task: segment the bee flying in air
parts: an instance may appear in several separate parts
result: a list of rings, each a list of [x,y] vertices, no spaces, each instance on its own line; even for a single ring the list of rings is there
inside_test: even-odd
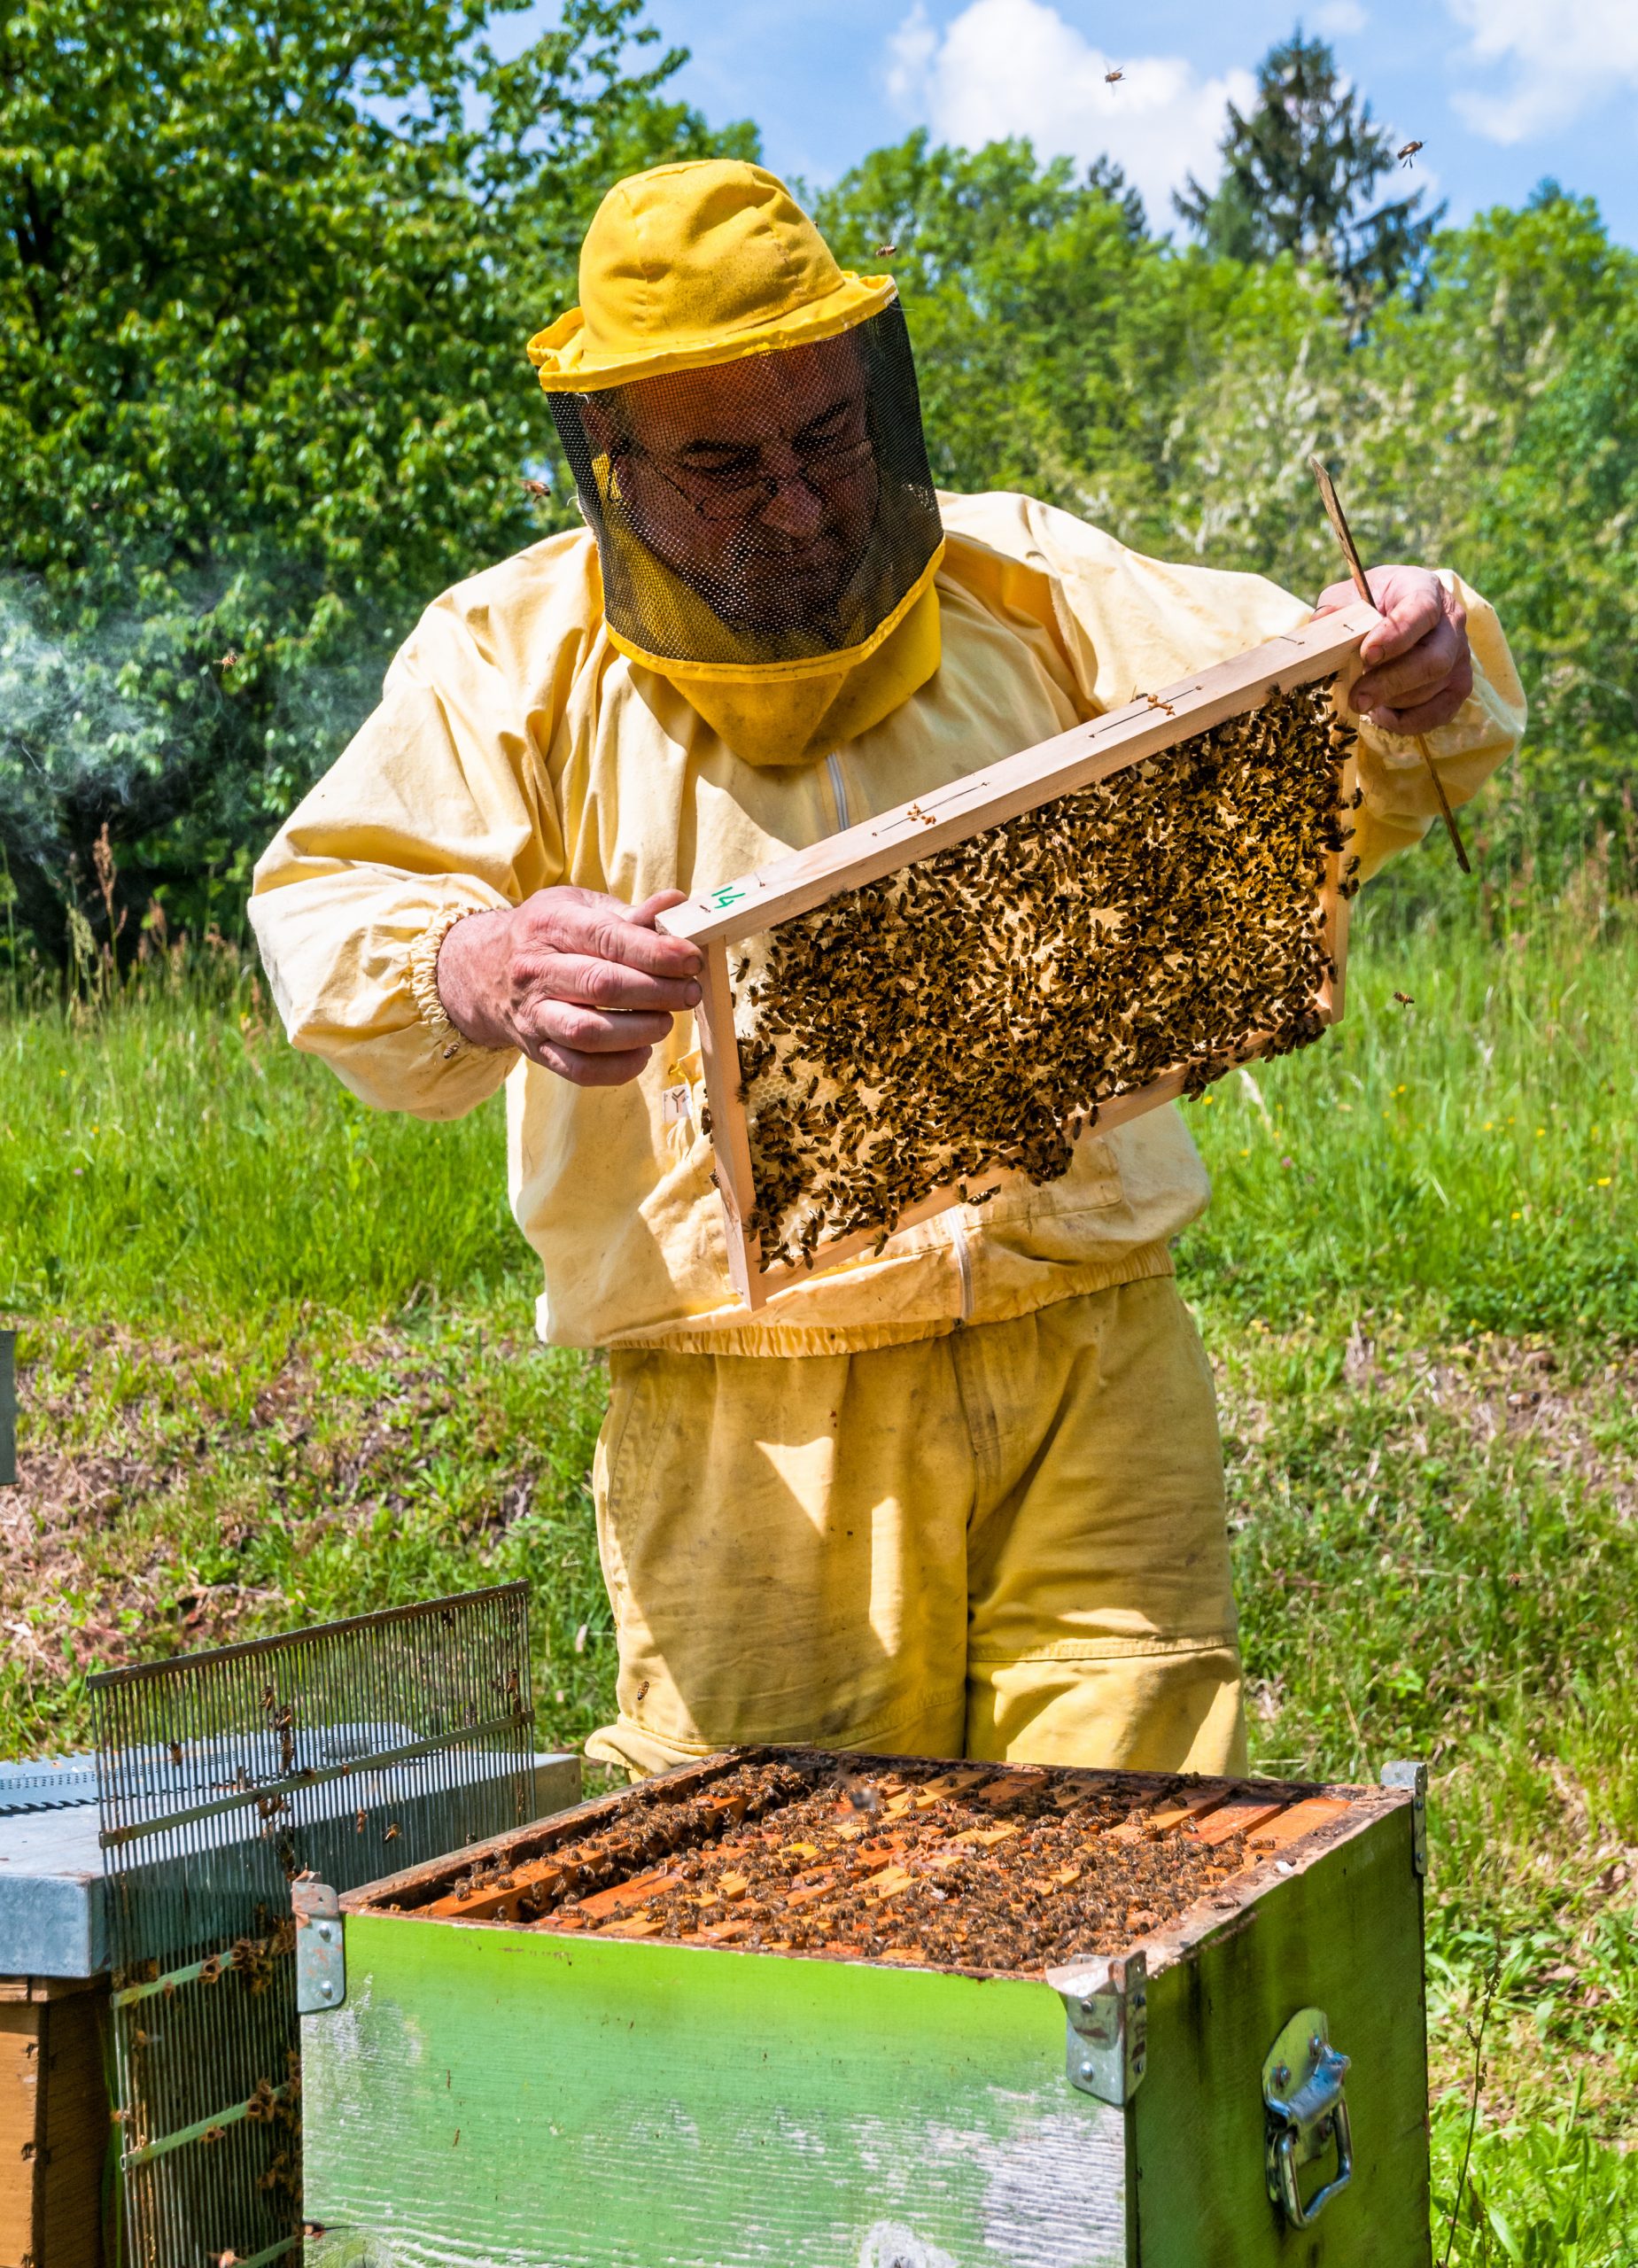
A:
[[[1414,997],[1396,990],[1393,993],[1393,997],[1395,1002],[1402,1006],[1409,1006],[1414,1005]]]
[[[1416,154],[1423,149],[1424,144],[1418,140],[1411,140],[1399,149],[1396,154],[1401,165],[1407,169],[1413,169],[1413,161]]]
[[[1122,82],[1124,75],[1123,68],[1114,67],[1105,73],[1105,83],[1112,85]]]
[[[551,493],[549,486],[543,481],[532,478],[524,478],[520,484],[527,495],[537,501],[548,501]]]
[[[892,258],[897,254],[897,247],[896,242],[886,242],[876,245],[873,256],[879,258]]]

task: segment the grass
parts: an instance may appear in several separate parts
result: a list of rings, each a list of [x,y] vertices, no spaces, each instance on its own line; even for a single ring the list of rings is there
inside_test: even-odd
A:
[[[1426,1756],[1434,1774],[1430,1924],[1437,2193],[1460,2268],[1628,2268],[1638,2256],[1638,914],[1590,864],[1568,892],[1407,920],[1390,897],[1362,909],[1345,1025],[1323,1048],[1223,1083],[1192,1111],[1218,1192],[1180,1260],[1219,1370],[1256,1751],[1266,1767],[1366,1777],[1391,1755]],[[0,1751],[71,1744],[85,1734],[83,1675],[96,1665],[520,1574],[531,1582],[541,1736],[578,1739],[608,1706],[613,1654],[592,1537],[587,1471],[603,1394],[597,1359],[537,1348],[529,1337],[533,1269],[506,1213],[499,1110],[440,1129],[373,1116],[271,1032],[255,981],[224,952],[90,1014],[17,1002],[0,1020],[0,1307],[22,1321],[24,1487],[0,1495]],[[1459,2196],[1481,2016],[1477,2134]]]

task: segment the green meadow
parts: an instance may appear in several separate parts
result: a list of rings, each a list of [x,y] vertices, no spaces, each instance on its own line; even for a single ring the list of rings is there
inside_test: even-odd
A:
[[[1559,892],[1522,884],[1468,901],[1387,889],[1358,908],[1345,1023],[1305,1055],[1227,1078],[1191,1110],[1217,1191],[1179,1260],[1219,1370],[1257,1759],[1269,1769],[1368,1778],[1390,1757],[1426,1757],[1433,1780],[1431,1900],[1438,2246],[1465,2267],[1613,2268],[1638,2258],[1638,909],[1590,858]],[[22,1487],[0,1493],[0,1750],[39,1751],[86,1737],[85,1674],[97,1666],[520,1575],[532,1585],[539,1729],[553,1744],[580,1739],[608,1705],[614,1662],[593,1537],[587,1473],[604,1391],[598,1361],[532,1342],[532,1265],[506,1211],[499,1108],[442,1128],[373,1115],[283,1042],[251,966],[227,949],[155,957],[113,998],[0,1001],[0,1311],[20,1323]]]

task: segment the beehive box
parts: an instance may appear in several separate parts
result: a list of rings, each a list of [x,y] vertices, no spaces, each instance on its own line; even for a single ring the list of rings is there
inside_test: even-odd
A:
[[[889,1235],[955,1205],[982,1206],[1014,1177],[1046,1183],[1067,1172],[1078,1138],[1204,1087],[1238,1064],[1311,1043],[1341,1014],[1352,858],[1355,731],[1341,703],[1376,611],[1357,603],[747,874],[706,890],[659,917],[659,927],[698,944],[705,959],[696,1019],[705,1096],[674,1084],[667,1106],[711,1138],[731,1282],[751,1309],[803,1274],[881,1248]]]
[[[1430,2258],[1419,1783],[1375,1789],[838,1757],[804,1750],[738,1750],[339,1901],[306,1884],[299,1950],[308,2267],[766,2268],[1424,2268]]]

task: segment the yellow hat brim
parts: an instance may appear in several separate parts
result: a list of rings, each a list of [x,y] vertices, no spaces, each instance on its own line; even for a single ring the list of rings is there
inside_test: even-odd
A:
[[[546,392],[592,392],[687,369],[714,366],[839,335],[881,312],[897,298],[897,284],[889,276],[866,276],[844,270],[840,286],[819,299],[763,322],[728,332],[682,340],[664,349],[647,347],[616,353],[601,352],[587,340],[582,309],[573,308],[529,341],[527,352]]]

